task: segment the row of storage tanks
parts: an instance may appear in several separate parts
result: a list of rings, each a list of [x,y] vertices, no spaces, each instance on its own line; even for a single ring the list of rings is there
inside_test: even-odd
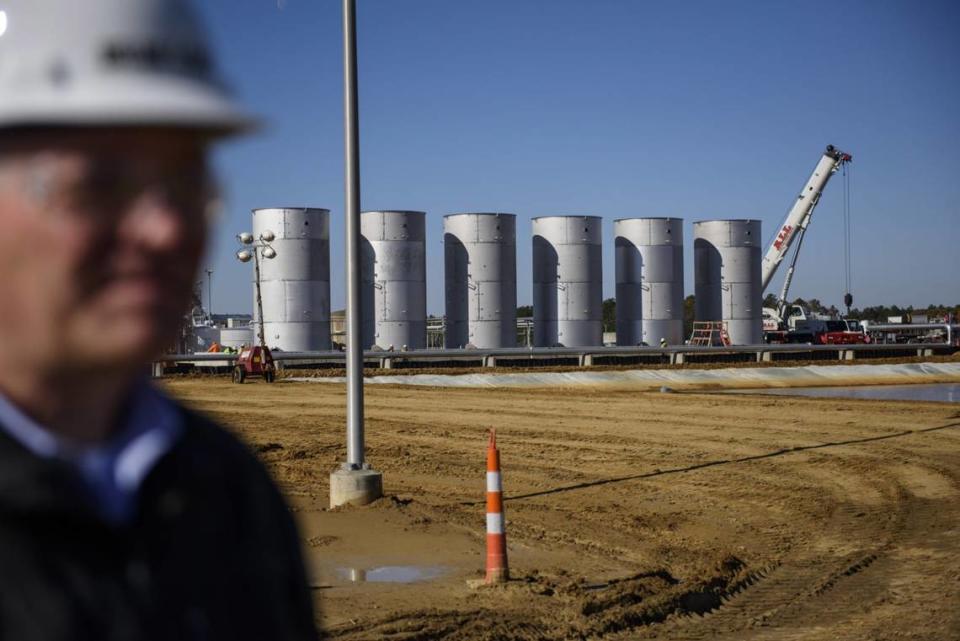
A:
[[[516,346],[516,217],[505,213],[463,213],[444,216],[446,347],[502,348]],[[273,208],[253,210],[254,237],[269,229],[275,234],[276,259],[261,261],[261,287],[266,343],[290,352],[330,349],[330,305],[329,210],[314,208]],[[532,219],[534,346],[596,346],[602,344],[602,218],[595,216],[546,216]],[[416,211],[373,211],[361,213],[363,348],[422,349],[426,342],[426,288],[425,213]],[[618,345],[659,344],[663,338],[670,344],[683,343],[683,220],[678,218],[627,218],[614,221],[616,264],[616,336]],[[732,344],[761,343],[761,228],[759,220],[713,220],[694,223],[696,320],[725,321]]]

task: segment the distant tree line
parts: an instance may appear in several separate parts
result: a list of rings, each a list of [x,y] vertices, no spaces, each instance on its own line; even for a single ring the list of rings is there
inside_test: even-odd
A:
[[[921,314],[934,318],[950,316],[954,319],[960,318],[960,304],[950,305],[932,304],[925,307],[916,307],[912,306],[902,307],[895,305],[888,306],[884,305],[865,307],[861,309],[855,307],[850,310],[849,317],[856,319],[874,322],[886,322],[889,317],[903,317]],[[839,316],[847,316],[833,305],[825,306],[816,298],[807,299],[797,298],[791,304],[801,305],[814,312]],[[773,294],[768,294],[765,298],[763,303],[764,307],[776,308],[779,298]]]

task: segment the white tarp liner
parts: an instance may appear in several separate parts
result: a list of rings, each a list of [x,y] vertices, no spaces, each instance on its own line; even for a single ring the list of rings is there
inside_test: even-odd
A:
[[[364,378],[367,384],[411,385],[445,387],[540,387],[582,385],[603,385],[644,388],[666,386],[684,389],[746,388],[927,383],[947,383],[960,381],[960,363],[911,363],[912,364],[835,365],[821,366],[706,369],[657,369],[618,371],[535,372],[512,373],[479,373],[458,375],[425,374],[378,376]],[[286,380],[337,383],[346,382],[344,377],[314,378],[310,377],[294,377]]]

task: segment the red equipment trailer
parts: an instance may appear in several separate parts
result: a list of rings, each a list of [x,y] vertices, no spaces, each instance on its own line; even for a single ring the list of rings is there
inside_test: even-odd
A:
[[[276,368],[269,348],[258,346],[244,347],[241,351],[233,370],[233,382],[242,384],[248,376],[262,376],[267,383],[274,383]]]

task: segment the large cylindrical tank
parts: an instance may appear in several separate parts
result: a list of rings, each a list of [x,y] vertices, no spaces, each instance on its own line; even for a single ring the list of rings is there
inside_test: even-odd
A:
[[[757,344],[762,342],[761,238],[761,221],[744,219],[699,221],[694,223],[695,279],[695,317],[697,321],[725,321],[731,344]]]
[[[445,345],[448,349],[472,346],[479,348],[516,347],[516,215],[503,213],[463,213],[444,216],[446,330]]]
[[[384,349],[423,349],[426,344],[426,275],[425,252],[425,213],[416,211],[370,211],[361,213],[361,237],[363,330],[364,348],[377,347]]]
[[[669,344],[682,344],[683,337],[683,220],[678,218],[632,218],[614,220],[616,279],[616,337],[618,345],[629,346],[641,344],[659,345],[663,338]]]
[[[277,253],[274,259],[260,258],[260,265],[265,341],[268,347],[289,351],[330,350],[330,310],[329,210],[317,208],[266,208],[253,210],[253,236],[258,240],[265,231],[273,232],[275,239],[269,243]],[[254,291],[254,314],[256,320],[257,308]]]
[[[251,327],[233,327],[220,329],[220,346],[237,349],[243,346],[250,346],[255,344],[255,330]]]
[[[547,216],[532,219],[533,243],[533,283],[534,345],[538,347],[557,346],[598,346],[602,344],[602,243],[601,236],[602,218],[595,216]]]

